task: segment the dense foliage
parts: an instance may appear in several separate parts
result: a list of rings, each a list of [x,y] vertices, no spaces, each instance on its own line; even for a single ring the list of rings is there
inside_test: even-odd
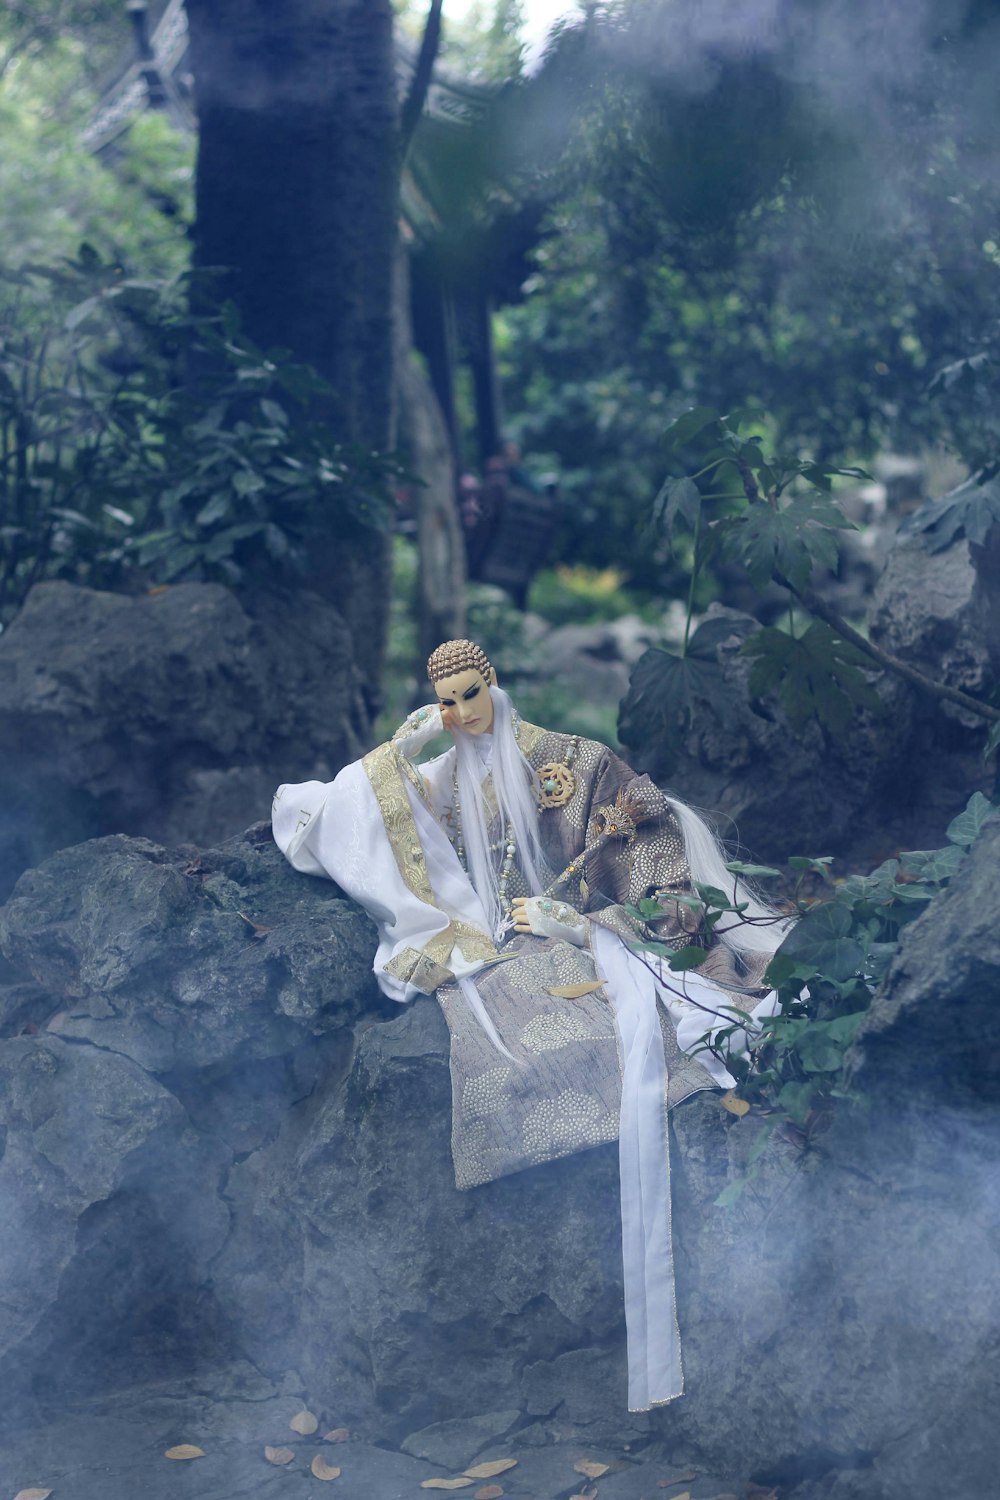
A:
[[[849,453],[863,461],[884,445],[915,451],[943,441],[975,468],[997,453],[994,346],[1000,311],[1000,193],[991,158],[999,120],[993,77],[997,40],[987,6],[970,6],[940,22],[935,11],[863,5],[792,1],[763,29],[737,7],[724,28],[699,8],[640,0],[599,9],[588,26],[567,32],[526,95],[544,119],[546,90],[557,110],[575,106],[559,168],[546,167],[551,207],[524,300],[504,313],[503,366],[511,426],[525,447],[561,469],[573,516],[564,543],[591,565],[619,564],[642,586],[663,587],[663,550],[634,548],[634,529],[659,484],[664,463],[663,432],[672,417],[693,404],[727,410],[748,405],[786,452],[806,447],[821,460]]]
[[[281,581],[304,571],[312,540],[332,527],[344,537],[361,528],[383,528],[390,518],[395,465],[375,454],[336,443],[324,412],[328,389],[314,373],[280,352],[262,351],[245,336],[231,304],[213,312],[193,312],[189,275],[162,281],[138,278],[85,245],[78,259],[59,268],[29,268],[10,276],[9,333],[0,346],[0,621],[16,610],[33,582],[45,576],[63,576],[103,587],[193,579]],[[18,292],[38,309],[41,282],[51,323],[17,331]]]
[[[752,1179],[767,1143],[776,1130],[802,1148],[813,1146],[820,1138],[838,1101],[861,1102],[851,1086],[850,1047],[896,952],[901,934],[954,877],[987,818],[996,814],[998,808],[978,791],[948,827],[944,848],[909,852],[886,861],[868,875],[855,874],[834,882],[829,873],[830,858],[793,857],[787,862],[797,882],[783,915],[797,918],[771,962],[765,979],[778,991],[777,1013],[755,1023],[748,1012],[732,1006],[708,1016],[701,1046],[724,1062],[738,1086],[723,1102],[738,1116],[752,1108],[764,1124],[751,1152],[750,1173],[729,1185],[718,1200],[721,1207],[733,1203]],[[745,904],[718,888],[699,886],[689,902],[703,916],[707,932],[747,920]],[[654,953],[653,963],[666,962],[673,974],[662,973],[683,994],[683,972],[703,961],[707,951],[700,947]],[[776,868],[733,862],[727,868],[744,879],[767,881],[783,878]],[[803,885],[818,877],[833,887],[826,900],[803,895]],[[643,902],[636,914],[647,918],[661,913],[657,902]]]

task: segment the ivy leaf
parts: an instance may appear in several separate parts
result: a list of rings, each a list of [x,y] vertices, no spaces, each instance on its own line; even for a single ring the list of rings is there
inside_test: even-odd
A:
[[[862,946],[852,932],[853,924],[851,911],[842,903],[831,901],[810,908],[783,940],[778,950],[778,955],[792,959],[797,968],[808,965],[818,974],[836,981],[845,981],[854,977],[862,968],[864,957]]]
[[[984,543],[991,528],[1000,522],[1000,480],[981,471],[941,498],[921,507],[900,525],[898,534],[918,536],[927,550],[933,554],[944,550],[961,537],[980,545]]]
[[[947,836],[952,843],[968,848],[974,843],[986,819],[998,809],[982,793],[977,791],[971,797],[964,811],[951,821],[947,830]]]
[[[861,668],[866,659],[853,645],[840,639],[826,622],[814,619],[800,637],[793,637],[774,627],[766,627],[751,635],[744,644],[742,653],[755,658],[749,681],[750,694],[757,698],[776,688],[793,727],[800,728],[813,716],[834,733],[844,738],[852,727],[855,710],[860,707],[879,713],[883,704]]]
[[[811,1079],[803,1082],[792,1081],[785,1084],[778,1095],[777,1102],[797,1124],[804,1124],[812,1105],[813,1100],[821,1085],[819,1080]]]
[[[995,721],[991,727],[983,753],[983,760],[988,761],[993,753],[1000,747],[1000,721]]]
[[[673,972],[682,972],[696,967],[705,961],[708,957],[707,950],[696,945],[689,945],[673,953],[668,966]]]
[[[899,867],[901,875],[925,882],[941,883],[950,879],[955,873],[965,857],[965,849],[954,843],[941,849],[926,851],[910,851],[901,856]]]
[[[760,879],[780,876],[782,872],[774,867],[736,861],[730,861],[726,863],[725,868],[732,873],[752,879]]]

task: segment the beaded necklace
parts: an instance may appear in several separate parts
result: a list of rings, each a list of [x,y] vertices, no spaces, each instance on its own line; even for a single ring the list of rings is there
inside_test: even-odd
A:
[[[500,870],[498,882],[498,891],[501,909],[506,920],[511,917],[511,901],[507,894],[510,874],[516,852],[516,844],[512,823],[508,820],[505,827],[503,843],[504,857]],[[464,870],[468,873],[468,869],[462,829],[462,819],[457,767],[453,774],[453,801],[456,830],[454,842],[455,852]],[[489,846],[491,853],[497,853],[502,845],[492,842]]]

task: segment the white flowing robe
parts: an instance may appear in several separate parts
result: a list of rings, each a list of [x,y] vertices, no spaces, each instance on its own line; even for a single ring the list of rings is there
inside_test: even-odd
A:
[[[693,1050],[707,1031],[704,1004],[719,1012],[732,1003],[727,993],[700,974],[671,975],[671,987],[661,985],[649,968],[615,933],[591,923],[592,950],[613,1012],[623,1073],[619,1137],[625,1311],[628,1342],[629,1410],[640,1411],[671,1401],[684,1391],[674,1291],[665,1064],[656,1003],[665,1004],[674,1022],[681,1050]],[[455,750],[420,767],[428,797],[404,778],[412,824],[430,883],[432,903],[420,898],[405,878],[364,761],[347,766],[332,783],[309,782],[278,787],[272,817],[274,840],[296,870],[331,878],[375,919],[380,937],[373,967],[382,991],[402,1003],[427,990],[392,972],[391,965],[408,951],[421,950],[457,922],[459,934],[471,928],[489,945],[485,911],[436,812],[450,797]],[[446,963],[476,1015],[497,1045],[503,1047],[480,999],[473,975],[490,959],[463,951],[460,934]],[[735,1082],[718,1058],[698,1052],[716,1085],[730,1087]],[[400,753],[409,755],[438,726],[398,742]],[[754,1016],[772,1014],[777,1000],[772,993],[755,1007]],[[488,738],[481,737],[484,777],[488,770]],[[675,993],[682,987],[690,1001]]]

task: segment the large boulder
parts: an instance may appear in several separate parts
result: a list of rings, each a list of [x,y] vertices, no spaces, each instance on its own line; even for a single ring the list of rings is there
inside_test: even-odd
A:
[[[200,856],[116,836],[65,851],[24,876],[0,916],[8,1029],[0,1044],[4,1081],[0,1272],[18,1307],[0,1331],[6,1418],[53,1409],[100,1383],[111,1389],[196,1371],[200,1391],[241,1361],[315,1405],[413,1452],[450,1464],[488,1440],[519,1450],[569,1435],[589,1444],[662,1441],[700,1466],[778,1484],[783,1500],[877,1500],[989,1493],[998,1456],[992,1413],[999,1390],[995,1340],[1000,1294],[992,1267],[998,1229],[995,1019],[1000,996],[1000,903],[995,880],[1000,821],[989,823],[948,891],[910,928],[857,1046],[856,1076],[865,1098],[818,1140],[775,1140],[733,1208],[715,1206],[721,1191],[746,1175],[761,1119],[729,1116],[712,1093],[694,1097],[672,1114],[678,1314],[684,1342],[687,1395],[659,1413],[630,1416],[626,1409],[616,1150],[603,1146],[462,1194],[454,1188],[449,1147],[448,1032],[432,998],[400,1009],[379,998],[371,977],[372,924],[331,885],[290,871],[261,827]]]
[[[182,584],[137,596],[104,593],[63,582],[37,584],[0,641],[0,899],[21,871],[58,848],[91,836],[121,831],[172,843],[187,841],[208,844],[232,835],[267,811],[274,788],[284,776],[327,778],[360,751],[368,719],[347,628],[334,607],[315,596],[239,598],[220,584]]]

